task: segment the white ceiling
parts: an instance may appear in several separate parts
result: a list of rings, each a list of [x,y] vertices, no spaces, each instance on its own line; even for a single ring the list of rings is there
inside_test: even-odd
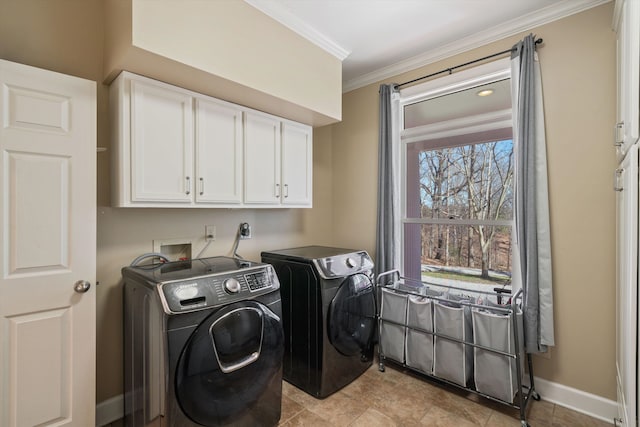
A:
[[[244,0],[271,17],[343,60],[343,88],[345,92],[398,74],[473,48],[492,42],[610,1],[606,0]]]

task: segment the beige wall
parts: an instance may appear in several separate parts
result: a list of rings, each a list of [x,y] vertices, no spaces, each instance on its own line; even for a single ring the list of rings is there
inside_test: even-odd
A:
[[[609,4],[537,28],[533,32],[544,39],[544,45],[538,49],[541,64],[545,102],[554,286],[556,346],[548,357],[534,357],[535,376],[615,400],[615,210],[611,179],[616,161],[611,143],[615,103],[615,38],[611,28],[613,4]],[[374,253],[375,247],[375,223],[377,166],[378,83],[345,94],[343,98],[343,122],[332,125],[334,209],[334,244],[360,246]],[[387,80],[399,83],[508,48],[528,32]]]
[[[253,108],[313,125],[323,125],[339,121],[341,116],[342,77],[340,60],[267,16],[243,1],[229,0],[208,1],[194,0],[172,0],[160,2],[153,0],[106,0],[108,42],[106,46],[105,74],[110,82],[120,70],[124,69]]]

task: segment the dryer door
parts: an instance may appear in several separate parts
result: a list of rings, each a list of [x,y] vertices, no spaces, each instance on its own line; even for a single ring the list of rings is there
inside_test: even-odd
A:
[[[346,356],[354,356],[371,347],[375,326],[375,316],[376,308],[373,285],[369,277],[363,274],[356,274],[345,279],[339,288],[329,307],[327,329],[330,342],[340,353]]]
[[[244,425],[263,425],[266,420],[278,420],[280,415],[282,364],[284,341],[280,318],[264,305],[254,301],[243,301],[226,306],[206,318],[193,333],[187,342],[179,358],[175,374],[176,397],[182,410],[192,421],[205,426]]]

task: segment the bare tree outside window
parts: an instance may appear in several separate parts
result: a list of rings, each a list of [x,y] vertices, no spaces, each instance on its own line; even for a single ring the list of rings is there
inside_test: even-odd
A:
[[[422,251],[421,262],[428,274],[432,270],[446,271],[451,274],[476,275],[485,281],[498,282],[508,280],[510,274],[511,230],[510,221],[513,217],[513,144],[511,140],[501,140],[446,148],[420,151],[418,155],[420,214],[423,223],[421,229]]]

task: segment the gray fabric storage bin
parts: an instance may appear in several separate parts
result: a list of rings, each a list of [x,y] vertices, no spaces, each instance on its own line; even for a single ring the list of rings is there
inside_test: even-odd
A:
[[[490,351],[474,347],[475,376],[474,374],[476,390],[480,392],[509,403],[513,403],[514,397],[517,391],[517,364],[515,359]],[[474,308],[472,312],[474,342],[479,345],[509,353],[515,355],[515,346],[512,316],[507,314]],[[516,321],[519,322],[518,331],[522,330],[522,317],[519,312],[516,316]],[[519,333],[519,345],[523,343],[521,334]]]
[[[434,375],[460,385],[466,387],[471,377],[473,369],[473,347],[445,338],[434,336]],[[473,343],[472,332],[471,311],[468,306],[463,306],[453,302],[438,302],[434,304],[434,329],[436,333],[459,339],[469,343]]]
[[[405,344],[407,304],[408,298],[406,294],[397,293],[386,288],[382,288],[381,297],[381,305],[380,338],[379,342],[381,354],[385,357],[404,363],[405,361]]]
[[[419,328],[425,331],[433,332],[433,300],[427,298],[415,296],[410,296],[408,300],[407,317],[407,328],[405,344],[406,365],[410,367],[431,375],[433,372],[433,335],[411,328]]]

